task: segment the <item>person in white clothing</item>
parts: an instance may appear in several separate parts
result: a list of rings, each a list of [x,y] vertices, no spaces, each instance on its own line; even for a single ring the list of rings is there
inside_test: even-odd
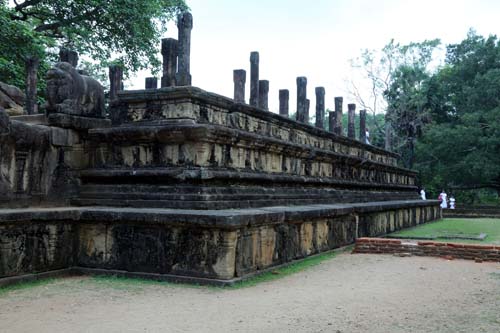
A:
[[[422,188],[420,192],[420,195],[422,200],[426,200],[426,193],[424,188]]]
[[[455,201],[456,201],[453,195],[451,195],[449,200],[450,204],[450,209],[455,209]]]
[[[440,193],[440,194],[438,198],[441,202],[441,207],[442,209],[446,209],[448,208],[447,199],[447,195],[444,190]]]

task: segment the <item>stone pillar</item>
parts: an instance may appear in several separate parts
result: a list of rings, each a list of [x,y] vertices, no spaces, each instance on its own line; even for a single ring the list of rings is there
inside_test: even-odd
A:
[[[269,82],[268,80],[267,80],[259,80],[259,100],[258,98],[259,104],[259,108],[260,108],[267,111],[269,110],[268,105]]]
[[[330,111],[328,112],[328,116],[329,132],[335,133],[334,132],[336,121],[336,115],[335,111]]]
[[[279,90],[279,114],[283,116],[289,117],[289,90],[285,89],[281,90]]]
[[[385,149],[389,151],[393,150],[392,149],[392,127],[391,122],[386,119],[385,128]]]
[[[192,81],[190,71],[190,57],[191,35],[191,31],[193,27],[193,18],[191,13],[186,12],[180,15],[179,15],[177,24],[178,28],[178,69],[176,77],[176,84],[179,86],[190,86]]]
[[[61,48],[59,52],[59,61],[61,62],[65,62],[70,63],[75,69],[77,66],[79,57],[77,52],[75,51],[64,48]]]
[[[343,103],[343,98],[341,97],[335,97],[335,120],[334,133],[338,135],[343,135],[342,126]]]
[[[307,125],[309,122],[310,103],[310,99],[306,99],[306,116],[307,122],[306,121]]]
[[[233,71],[234,93],[234,98],[235,102],[240,103],[245,103],[245,93],[246,75],[246,71],[241,69],[239,70],[235,70]]]
[[[25,59],[26,73],[26,92],[25,113],[29,115],[37,113],[37,73],[39,65],[39,58],[35,56],[30,56]]]
[[[162,44],[161,51],[163,59],[163,75],[161,79],[161,87],[172,87],[176,85],[177,58],[177,47],[178,43],[176,39],[170,38],[162,39]]]
[[[251,68],[250,71],[251,80],[250,87],[250,105],[257,107],[259,104],[258,97],[259,99],[259,53],[257,52],[251,52],[250,59]]]
[[[121,90],[123,90],[122,79],[123,81],[123,70],[121,66],[117,65],[110,65],[109,68],[110,89],[109,96],[109,100],[112,101],[117,99],[117,92]]]
[[[317,87],[315,88],[316,98],[316,122],[315,124],[317,128],[319,128],[324,129],[325,111],[325,91],[324,87]]]
[[[296,81],[297,85],[297,106],[296,121],[304,123],[308,123],[307,97],[307,77],[297,77]]]
[[[359,117],[360,117],[359,122],[359,138],[361,142],[366,143],[367,143],[366,136],[366,110],[360,110]]]
[[[351,139],[355,139],[355,113],[356,105],[354,104],[348,104],[348,129],[347,127],[348,133],[348,137]]]
[[[158,81],[156,77],[147,77],[145,80],[145,89],[149,90],[150,89],[157,89],[158,87]]]

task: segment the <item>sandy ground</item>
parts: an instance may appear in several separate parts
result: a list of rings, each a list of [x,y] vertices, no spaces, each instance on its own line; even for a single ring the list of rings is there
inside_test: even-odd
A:
[[[398,332],[500,332],[500,264],[490,263],[479,264],[469,261],[411,257],[404,258],[387,255],[360,255],[342,254],[305,271],[253,287],[233,290],[224,290],[203,287],[195,288],[165,284],[132,284],[112,283],[85,277],[61,279],[49,284],[7,293],[0,296],[0,331],[7,332]]]

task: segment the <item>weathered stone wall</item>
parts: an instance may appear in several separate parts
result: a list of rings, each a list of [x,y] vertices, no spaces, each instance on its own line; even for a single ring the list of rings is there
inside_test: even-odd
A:
[[[60,205],[67,204],[71,195],[75,193],[77,181],[73,174],[77,170],[85,166],[84,149],[78,133],[74,130],[48,126],[43,115],[34,116],[8,117],[2,133],[0,133],[0,207],[5,206],[12,208],[21,206],[38,205],[50,202],[56,202]]]
[[[116,209],[68,208],[57,210],[10,211],[0,214],[0,278],[72,267],[72,266],[113,271],[137,272],[225,280],[243,277],[265,269],[353,243],[356,238],[363,236],[376,236],[440,218],[438,202],[400,203],[399,204],[312,206],[299,208],[226,211],[208,211],[196,213],[192,210],[178,211],[147,210],[140,212]]]
[[[9,126],[7,131],[0,135],[0,205],[8,200],[12,200],[9,206],[13,207],[20,203],[27,204],[32,198],[35,202],[40,200],[48,193],[53,181],[52,177],[57,165],[57,152],[50,144],[50,129],[44,126],[27,124],[22,122],[9,120]]]
[[[34,223],[27,221],[23,222],[17,221],[12,223],[0,225],[0,278],[43,272],[67,268],[74,265],[74,225],[62,222]]]
[[[179,87],[148,91],[125,91],[119,93],[119,101],[113,102],[111,112],[115,123],[136,123],[167,120],[191,120],[197,123],[219,125],[297,144],[359,157],[393,166],[397,165],[397,155],[393,153],[353,140],[324,131],[269,112],[265,112],[252,106],[236,103],[233,100],[192,87]]]

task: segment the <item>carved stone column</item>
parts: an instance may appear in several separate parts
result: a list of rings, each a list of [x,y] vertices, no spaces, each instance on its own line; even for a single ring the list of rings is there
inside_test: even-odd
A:
[[[267,111],[269,110],[268,105],[269,82],[268,80],[259,80],[259,108],[260,108]]]
[[[334,133],[338,135],[343,135],[342,126],[343,103],[343,98],[341,97],[335,97],[335,122]]]
[[[289,117],[289,90],[285,89],[281,89],[283,90],[279,90],[279,114],[283,116]]]
[[[112,101],[116,100],[118,91],[122,90],[123,70],[121,66],[117,65],[110,65],[109,68],[110,89],[109,96],[109,100]]]
[[[250,72],[251,79],[250,88],[250,105],[257,107],[258,107],[259,103],[258,98],[259,100],[259,53],[257,52],[251,52],[250,59],[250,63],[251,67]]]
[[[356,135],[355,134],[355,113],[356,105],[354,104],[348,104],[348,137],[352,139],[355,139]]]
[[[329,132],[335,133],[334,132],[336,121],[336,115],[335,111],[330,111],[328,112],[328,116]]]
[[[359,138],[361,142],[366,143],[367,143],[366,132],[366,110],[360,110],[359,117],[360,117],[359,122]]]
[[[37,106],[36,102],[37,98],[37,73],[39,65],[39,57],[34,56],[27,57],[25,62],[26,68],[26,94],[25,113],[29,115],[37,113]]]
[[[163,72],[161,80],[161,87],[172,87],[176,85],[177,58],[177,49],[178,43],[176,39],[170,38],[162,39],[162,44],[161,51],[163,59]]]
[[[178,25],[178,69],[176,77],[176,82],[178,86],[190,86],[192,82],[190,71],[190,57],[191,35],[191,31],[193,27],[193,16],[188,12],[181,14],[178,18],[177,27]]]
[[[316,121],[315,126],[318,128],[324,129],[325,111],[325,91],[324,87],[317,87],[315,88],[316,98]]]
[[[245,93],[246,75],[246,71],[241,69],[237,70],[233,70],[234,93],[234,98],[235,102],[240,103],[245,103]]]
[[[297,83],[297,108],[296,121],[304,123],[308,123],[307,97],[307,77],[297,77],[296,81]]]
[[[385,149],[389,151],[393,150],[392,149],[392,127],[391,122],[386,119],[385,128]]]
[[[156,77],[147,77],[145,80],[145,89],[149,90],[150,89],[157,89],[158,87],[158,81]]]
[[[16,151],[15,154],[15,166],[16,170],[15,177],[15,192],[18,194],[22,194],[25,192],[24,181],[24,176],[26,164],[26,161],[28,156],[28,152],[26,151]]]

